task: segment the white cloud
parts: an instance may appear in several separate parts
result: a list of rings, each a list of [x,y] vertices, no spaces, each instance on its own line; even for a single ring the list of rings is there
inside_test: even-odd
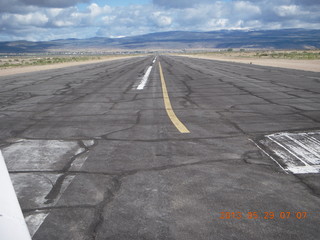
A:
[[[182,0],[153,0],[154,4],[122,6],[123,7],[100,6],[92,0],[85,9],[80,10],[74,4],[81,2],[89,2],[89,0],[61,0],[57,1],[51,0],[44,1],[36,0],[0,0],[0,40],[17,39],[34,39],[38,40],[75,37],[80,38],[99,36],[124,36],[144,34],[151,32],[177,30],[200,31],[209,31],[223,29],[269,29],[302,27],[307,28],[320,28],[320,2],[315,0],[276,0],[235,0],[231,1],[215,0],[192,0],[188,1]]]
[[[96,3],[92,3],[92,4],[88,6],[88,11],[89,9],[90,15],[91,17],[95,17],[100,15],[103,14],[107,14],[111,12],[112,10],[110,6],[106,5],[102,7],[98,6]]]
[[[13,12],[17,11],[17,8],[19,8],[23,11],[24,8],[30,6],[48,8],[64,8],[72,6],[79,3],[87,3],[91,1],[92,0],[1,0],[0,3],[0,12],[8,12],[13,11]]]
[[[110,25],[115,21],[116,17],[117,16],[106,16],[102,17],[103,22],[107,25]]]
[[[281,5],[283,6],[278,6],[274,8],[275,12],[280,16],[283,17],[290,16],[294,16],[298,14],[301,14],[301,11],[300,11],[298,6],[296,5]]]
[[[245,1],[236,1],[238,2],[234,2],[234,5],[233,12],[239,16],[240,16],[243,18],[252,18],[253,16],[260,15],[261,13],[260,7],[249,2]]]
[[[160,16],[158,22],[158,26],[162,27],[166,26],[170,26],[172,23],[172,18],[167,16]]]
[[[213,19],[208,22],[208,26],[209,28],[214,30],[215,29],[223,29],[227,27],[229,23],[229,20],[225,18],[222,18],[218,19]]]
[[[48,17],[51,18],[57,17],[60,13],[61,14],[62,11],[63,13],[63,8],[50,8],[52,9],[48,9],[45,11]]]
[[[33,14],[32,13],[26,14],[4,14],[0,16],[1,24],[0,22],[0,27],[3,28],[3,27],[10,28],[14,28],[18,29],[25,28],[25,26],[29,26],[38,27],[44,26],[48,23],[49,19],[45,14],[38,12]]]
[[[196,5],[203,4],[205,3],[206,4],[212,3],[216,0],[153,0],[153,2],[155,5],[162,6],[168,8],[188,8],[192,7]]]
[[[152,16],[151,18],[157,26],[161,28],[162,27],[167,27],[171,25],[173,20],[172,17],[170,17],[165,14],[161,12],[155,12],[151,14],[153,15]]]

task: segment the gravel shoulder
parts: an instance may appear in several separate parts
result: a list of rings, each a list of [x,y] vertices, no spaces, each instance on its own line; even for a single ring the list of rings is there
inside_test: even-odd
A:
[[[179,56],[184,56],[192,58],[205,59],[224,61],[230,62],[234,62],[250,64],[265,66],[276,67],[291,69],[310,71],[316,72],[320,72],[320,60],[300,60],[278,59],[269,59],[247,58],[241,58],[217,56],[210,56],[198,54],[193,56],[194,55],[190,55],[186,54],[187,55],[181,55]]]
[[[12,67],[4,68],[0,69],[0,77],[3,76],[26,73],[40,71],[69,67],[73,66],[90,64],[116,60],[121,59],[131,58],[134,57],[139,57],[137,56],[115,56],[117,57],[112,57],[104,59],[98,60],[93,60],[77,62],[70,62],[54,64],[42,65],[35,66],[17,67]]]

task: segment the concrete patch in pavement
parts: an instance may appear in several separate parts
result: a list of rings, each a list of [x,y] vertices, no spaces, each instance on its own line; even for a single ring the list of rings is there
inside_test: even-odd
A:
[[[55,140],[41,140],[19,139],[9,139],[1,148],[13,185],[21,206],[25,214],[25,219],[31,234],[33,236],[46,218],[53,207],[55,207],[62,195],[75,177],[74,171],[79,171],[86,160],[89,151],[96,143],[92,140],[65,141]],[[92,202],[96,199],[97,195],[92,194]],[[87,180],[85,178],[78,181],[80,183]]]
[[[47,211],[38,211],[33,214],[29,215],[25,217],[25,221],[27,222],[29,231],[31,236],[35,236],[34,235],[37,231],[41,225],[48,215],[49,214],[49,210]]]
[[[19,139],[16,140],[8,146],[3,148],[2,151],[9,171],[35,171],[40,170],[45,171],[58,171],[63,169],[67,161],[77,154],[77,152],[82,150],[76,141],[43,140],[35,140]]]

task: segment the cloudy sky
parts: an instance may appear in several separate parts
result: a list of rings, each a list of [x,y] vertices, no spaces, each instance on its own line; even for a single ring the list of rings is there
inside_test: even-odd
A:
[[[23,40],[37,41],[70,38],[109,37],[118,37],[145,34],[146,33],[178,30],[199,31],[210,31],[224,29],[268,29],[297,28],[320,29],[320,0],[248,0],[244,1],[238,0],[0,0],[0,41]]]

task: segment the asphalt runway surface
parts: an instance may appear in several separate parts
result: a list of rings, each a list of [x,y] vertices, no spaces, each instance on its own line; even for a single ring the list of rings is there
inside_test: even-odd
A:
[[[148,56],[10,76],[0,77],[0,146],[31,234],[35,240],[80,239],[244,239],[320,239],[320,180],[317,162],[311,167],[315,172],[304,174],[295,174],[286,169],[286,163],[278,159],[272,146],[285,138],[271,134],[285,133],[286,138],[302,146],[294,137],[308,135],[313,142],[315,157],[318,153],[316,146],[320,124],[320,74],[311,72],[172,56]],[[167,95],[163,94],[165,84]]]

